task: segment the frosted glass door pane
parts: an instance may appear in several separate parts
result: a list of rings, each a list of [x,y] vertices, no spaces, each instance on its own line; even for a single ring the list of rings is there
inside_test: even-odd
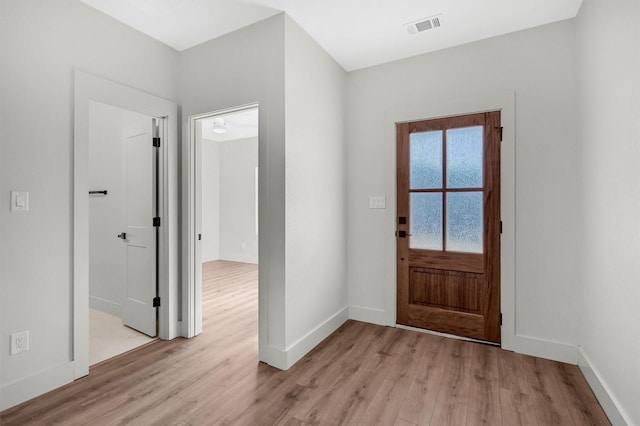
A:
[[[477,126],[475,127],[460,128],[447,130],[447,141],[446,145],[447,161],[447,188],[479,188],[483,186],[483,126]]]
[[[459,192],[455,193],[447,193],[446,218],[446,250],[450,251],[479,253],[483,253],[483,192]]]
[[[410,248],[421,249],[442,250],[443,214],[442,197],[442,193],[412,193],[410,200],[410,212],[411,216],[410,227]]]
[[[442,162],[442,143],[443,131],[431,131],[431,132],[410,133],[410,189],[433,189],[442,188]]]

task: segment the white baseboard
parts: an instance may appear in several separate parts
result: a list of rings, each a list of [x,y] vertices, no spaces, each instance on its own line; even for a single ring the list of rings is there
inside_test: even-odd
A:
[[[612,393],[597,371],[587,357],[582,348],[578,348],[578,364],[584,376],[606,414],[613,426],[625,426],[633,424]]]
[[[501,347],[506,350],[508,350],[523,354],[565,363],[576,365],[578,360],[577,347],[573,345],[569,344],[541,339],[522,335],[508,336],[503,335]]]
[[[259,360],[269,365],[282,370],[287,370],[287,356],[286,351],[276,348],[267,345],[259,351]]]
[[[386,318],[387,320],[387,312],[383,310],[374,309],[357,306],[349,306],[349,319],[385,326],[387,325]]]
[[[220,260],[237,262],[242,263],[258,264],[259,260],[257,256],[245,256],[240,254],[236,255],[237,254],[232,254],[230,255],[220,256]]]
[[[69,383],[74,380],[74,362],[69,362],[43,371],[4,385],[0,389],[0,411],[10,408]]]
[[[348,307],[345,307],[294,343],[287,347],[286,350],[282,350],[268,346],[264,348],[260,355],[260,360],[266,363],[282,370],[287,370],[335,331],[348,320]]]
[[[309,352],[316,346],[329,336],[348,320],[348,307],[345,307],[329,318],[323,323],[294,343],[288,347],[286,351],[287,355],[287,369],[292,366]]]
[[[94,296],[89,296],[89,307],[97,310],[117,317],[122,319],[122,305],[103,298],[98,297]]]

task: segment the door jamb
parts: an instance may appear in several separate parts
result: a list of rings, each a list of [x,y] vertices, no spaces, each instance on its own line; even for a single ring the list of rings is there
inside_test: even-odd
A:
[[[498,122],[498,127],[492,127],[487,131],[486,127],[491,121],[487,114],[497,114],[501,116],[502,109],[497,108],[493,110],[481,111],[473,113],[466,113],[401,122],[396,124],[397,133],[396,140],[396,152],[401,155],[410,152],[409,143],[409,136],[411,136],[413,127],[420,127],[424,132],[426,127],[431,130],[440,129],[443,134],[455,127],[478,126],[481,122],[484,129],[482,132],[482,166],[483,174],[488,173],[484,176],[489,176],[488,169],[494,170],[493,157],[484,157],[488,152],[494,148],[496,138],[500,138],[497,142],[497,152],[499,153],[502,140],[502,121]],[[488,246],[497,236],[498,242],[498,252],[500,253],[501,230],[497,223],[500,222],[501,215],[500,206],[500,182],[493,178],[489,184],[497,186],[488,186],[485,178],[480,186],[472,190],[477,191],[482,190],[483,195],[482,210],[482,218],[483,222],[482,231],[483,250],[480,254],[482,258],[482,270],[481,274],[489,275],[488,267],[497,259],[495,255],[485,251]],[[498,294],[494,296],[490,293],[486,301],[488,310],[481,313],[484,318],[482,332],[483,338],[478,336],[472,337],[468,334],[459,334],[452,331],[451,334],[459,337],[491,343],[500,343],[501,320],[499,292],[501,288],[500,277],[498,272]],[[437,260],[441,265],[443,270],[450,270],[450,262],[460,264],[461,261],[458,253],[448,251],[445,242],[445,234],[443,232],[441,242],[442,245],[440,249],[433,249],[437,252],[445,256]],[[401,280],[400,275],[402,270],[397,266],[403,263],[399,259],[400,256],[408,256],[409,246],[409,239],[396,238],[396,271],[399,271],[396,280],[396,295],[398,294]],[[492,204],[487,204],[487,195],[496,187],[498,188],[498,195],[494,196],[493,201],[498,203],[498,210],[493,213],[490,217],[485,215]],[[403,208],[408,208],[408,199],[404,201],[406,194],[402,194],[403,199],[403,206],[400,206],[398,191],[396,190],[396,216],[401,216],[412,215],[409,211],[398,213],[398,207]],[[397,189],[401,184],[397,178],[403,174],[398,170],[402,167],[408,168],[410,164],[399,165],[403,160],[396,155],[396,187]],[[410,306],[405,306],[406,311],[402,325],[419,329],[421,326],[408,324],[412,320],[405,315],[409,315]],[[448,188],[443,179],[441,188],[437,189],[435,193],[445,195],[451,191],[455,193],[456,189]],[[403,284],[404,291],[410,293],[411,281],[409,276],[405,275],[404,278],[407,282]],[[495,330],[493,326],[499,326],[498,330],[497,341],[495,340],[496,336],[488,332],[487,323],[491,325],[489,330]],[[407,246],[402,249],[404,254],[398,253],[400,240]],[[473,256],[477,257],[479,255],[468,252],[464,252],[463,256]],[[441,329],[428,330],[445,334],[449,334]],[[404,232],[399,230],[402,226],[398,222],[396,234]],[[398,305],[396,305],[396,323],[398,320]],[[475,264],[473,270],[474,273],[480,273],[475,267],[479,266]],[[500,176],[501,164],[497,163],[499,167],[497,175]],[[443,162],[442,166],[444,174],[447,166]],[[410,186],[405,187],[406,182],[402,189],[410,191]],[[443,204],[443,210],[442,215],[446,216],[446,209]],[[435,120],[437,123],[432,129],[432,124]],[[446,143],[443,135],[441,143]],[[498,297],[496,301],[492,301],[492,297]],[[446,147],[442,145],[443,155]],[[475,323],[476,328],[481,324]],[[501,256],[496,260],[501,261]],[[491,284],[488,288],[493,288]],[[486,135],[488,131],[490,136]],[[448,306],[442,309],[448,309]],[[454,322],[453,318],[449,318]]]
[[[503,322],[501,328],[501,347],[508,350],[515,350],[520,340],[516,333],[515,290],[516,286],[515,275],[516,260],[515,247],[515,203],[516,199],[515,188],[516,147],[515,130],[515,110],[516,94],[512,90],[498,93],[479,95],[474,97],[453,99],[435,104],[426,104],[419,102],[406,106],[392,115],[393,123],[397,123],[500,110],[501,114],[501,124],[504,128],[501,149],[501,203],[500,210],[503,229],[501,236],[501,286],[500,293]],[[387,247],[391,248],[387,253],[386,281],[392,284],[387,287],[385,326],[396,326],[397,273],[396,260],[397,243],[395,235],[396,225],[396,210],[395,203],[393,208],[388,209],[386,226],[388,239]],[[388,145],[387,162],[388,170],[396,170],[396,143]],[[388,180],[387,193],[392,195],[392,200],[397,199],[395,173],[393,178]],[[395,124],[385,129],[388,139],[395,141]]]
[[[258,103],[251,103],[239,106],[188,116],[188,149],[186,162],[187,166],[185,172],[187,179],[186,208],[186,223],[183,249],[186,257],[185,280],[186,285],[183,291],[183,326],[182,333],[183,337],[194,337],[202,332],[202,286],[201,273],[198,268],[201,268],[201,254],[198,246],[197,234],[201,231],[198,227],[199,204],[196,183],[201,170],[198,166],[197,157],[201,152],[197,148],[197,135],[195,129],[196,122],[201,119],[260,107]],[[259,315],[264,311],[259,308]],[[259,328],[263,326],[258,320]],[[258,335],[262,334],[259,329]]]

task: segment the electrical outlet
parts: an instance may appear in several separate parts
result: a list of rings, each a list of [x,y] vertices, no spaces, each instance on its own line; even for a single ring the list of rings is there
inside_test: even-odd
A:
[[[29,330],[20,332],[11,335],[11,355],[14,355],[29,350]]]

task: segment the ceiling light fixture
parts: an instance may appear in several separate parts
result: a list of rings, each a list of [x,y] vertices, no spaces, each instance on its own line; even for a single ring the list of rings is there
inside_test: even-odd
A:
[[[227,128],[225,126],[225,122],[223,118],[214,118],[213,121],[213,132],[215,133],[222,134],[227,132]]]

